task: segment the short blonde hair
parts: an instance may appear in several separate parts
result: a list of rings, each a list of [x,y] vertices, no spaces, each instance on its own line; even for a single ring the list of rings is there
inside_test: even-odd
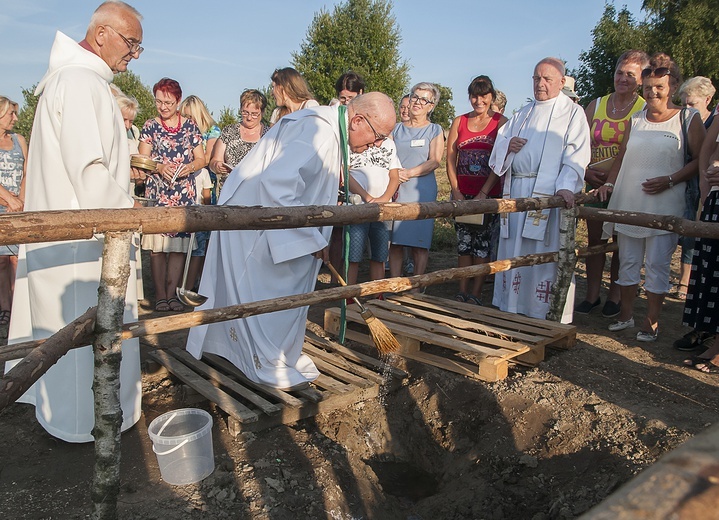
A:
[[[204,134],[211,128],[216,125],[216,123],[210,114],[202,100],[198,97],[194,95],[190,95],[182,101],[179,107],[180,114],[189,114],[189,116],[195,123],[203,134]]]
[[[689,96],[695,95],[701,97],[707,97],[712,98],[716,92],[716,89],[709,78],[701,76],[696,76],[685,81],[678,90],[678,96],[683,94]]]
[[[117,96],[116,100],[122,112],[123,111],[127,111],[133,121],[136,117],[139,109],[139,104],[137,100],[132,96],[121,94],[123,95]]]
[[[4,117],[12,107],[13,107],[17,113],[19,105],[15,102],[4,96],[0,96],[0,117]]]
[[[429,113],[431,114],[435,109],[440,100],[440,91],[436,84],[431,83],[427,82],[422,82],[415,84],[411,89],[409,93],[414,94],[416,90],[424,90],[432,93],[432,107]]]

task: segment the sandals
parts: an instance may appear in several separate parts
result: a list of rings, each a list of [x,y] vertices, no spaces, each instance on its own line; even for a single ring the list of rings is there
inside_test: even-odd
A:
[[[688,288],[688,284],[679,284],[677,290],[676,297],[678,300],[685,301],[687,297]]]
[[[703,373],[708,374],[719,374],[719,367],[710,361],[706,360],[701,363],[695,364],[694,368]]]
[[[3,310],[1,311],[0,312],[0,326],[2,326],[9,325],[11,312],[8,310]]]
[[[170,310],[174,312],[181,312],[185,310],[185,306],[176,298],[174,297],[167,300],[168,305]]]
[[[462,292],[460,292],[455,295],[454,299],[459,302],[466,302],[467,300],[467,294]]]
[[[483,306],[482,300],[476,296],[475,296],[471,294],[467,294],[466,297],[466,303],[474,304],[475,305],[479,306]]]
[[[165,312],[170,311],[170,306],[167,299],[160,299],[156,301],[155,307],[155,311],[161,312]]]

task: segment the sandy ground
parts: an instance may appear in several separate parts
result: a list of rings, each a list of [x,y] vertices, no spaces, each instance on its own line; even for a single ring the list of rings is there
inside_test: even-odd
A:
[[[715,421],[719,407],[718,378],[680,366],[686,355],[673,349],[672,342],[686,332],[680,322],[683,303],[670,297],[664,307],[660,339],[654,344],[642,344],[633,339],[638,328],[613,334],[605,330],[610,321],[596,314],[576,317],[579,343],[570,351],[549,351],[545,362],[534,368],[514,367],[505,381],[488,384],[414,362],[398,362],[411,375],[400,388],[382,399],[360,403],[347,409],[258,433],[245,433],[236,439],[229,435],[223,414],[162,372],[144,371],[143,415],[138,424],[122,437],[122,487],[119,505],[122,519],[219,518],[283,520],[308,519],[533,519],[574,518],[592,507],[645,467]],[[35,421],[33,407],[15,404],[0,415],[0,518],[84,518],[89,515],[94,446],[67,444],[48,435]],[[176,488],[162,482],[147,430],[150,421],[166,411],[187,406],[205,408],[214,416],[213,436],[217,470],[201,483]],[[431,253],[430,271],[454,265],[455,257],[449,253]],[[165,345],[183,346],[185,333],[175,333],[158,338]],[[452,298],[455,286],[433,286],[427,293]],[[312,308],[310,318],[321,324],[322,308]],[[583,266],[579,265],[578,294],[583,294]],[[645,299],[639,298],[636,316],[643,316]],[[490,301],[491,286],[487,288],[483,300]]]

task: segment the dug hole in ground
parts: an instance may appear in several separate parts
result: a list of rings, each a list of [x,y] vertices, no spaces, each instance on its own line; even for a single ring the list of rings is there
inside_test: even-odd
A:
[[[229,434],[224,413],[153,364],[145,364],[143,415],[136,426],[123,435],[119,512],[122,519],[211,518],[286,520],[305,519],[533,519],[573,518],[588,510],[653,462],[714,422],[719,410],[718,378],[681,366],[687,354],[672,349],[672,342],[688,331],[680,325],[683,302],[669,296],[664,306],[658,342],[645,344],[635,341],[637,328],[611,334],[598,309],[588,316],[577,316],[578,342],[572,350],[547,352],[546,360],[534,368],[515,366],[503,382],[486,383],[412,361],[398,363],[410,375],[399,388],[377,399],[292,424],[234,437]],[[69,444],[51,437],[37,424],[32,407],[15,403],[0,416],[0,518],[87,518],[91,510],[90,492],[94,458],[92,444]],[[174,487],[162,481],[147,429],[152,420],[167,411],[189,407],[205,409],[212,414],[215,472],[200,483]],[[183,347],[186,331],[143,339],[144,344]],[[429,271],[455,266],[456,258],[451,252],[431,253]],[[452,299],[456,285],[430,286],[428,294]],[[584,265],[578,265],[578,297],[584,294]],[[309,319],[322,324],[323,307],[312,307]],[[318,288],[329,288],[329,274],[321,272]],[[644,316],[646,301],[640,296],[635,316]],[[151,313],[152,298],[141,305],[146,315]],[[491,284],[485,288],[484,302],[491,301]]]

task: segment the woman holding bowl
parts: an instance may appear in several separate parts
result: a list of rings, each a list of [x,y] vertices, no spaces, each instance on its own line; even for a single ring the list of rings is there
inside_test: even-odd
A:
[[[428,202],[436,200],[437,188],[435,170],[440,164],[444,149],[444,136],[442,128],[437,124],[430,122],[429,117],[440,98],[439,88],[431,83],[421,82],[411,88],[409,121],[396,125],[392,135],[396,145],[398,156],[403,167],[399,171],[400,185],[396,202]],[[426,271],[434,226],[434,219],[399,221],[393,222],[392,241],[390,248],[390,271],[392,277],[401,276],[404,246],[410,247],[414,265],[414,275],[421,275]]]
[[[241,119],[239,123],[232,124],[225,127],[215,145],[209,165],[210,169],[217,176],[216,193],[218,198],[222,186],[230,172],[248,153],[269,129],[262,121],[267,104],[267,99],[261,92],[255,89],[249,89],[242,92],[240,99],[240,111]]]
[[[646,109],[633,115],[618,154],[605,182],[597,191],[600,200],[605,201],[611,195],[608,208],[613,209],[682,217],[685,209],[685,182],[697,175],[698,158],[705,132],[701,119],[695,110],[684,113],[671,101],[681,81],[679,68],[667,54],[658,53],[651,58],[648,67],[641,72]],[[620,287],[621,303],[618,321],[609,326],[609,331],[619,331],[634,326],[633,303],[636,298],[642,263],[645,267],[645,287],[647,299],[647,314],[636,337],[637,341],[648,342],[656,341],[659,329],[659,317],[664,297],[670,289],[670,268],[671,258],[677,244],[677,235],[672,232],[627,224],[604,223],[604,230],[606,234],[616,233],[618,237],[620,267],[617,283]],[[686,162],[687,157],[698,157]]]
[[[192,120],[181,116],[177,108],[183,95],[179,83],[173,79],[163,78],[153,88],[158,117],[148,120],[141,131],[139,150],[140,154],[149,156],[158,163],[157,170],[146,178],[146,197],[157,200],[157,206],[188,206],[196,203],[194,172],[201,169],[206,164],[201,131]],[[154,235],[143,235],[142,248],[151,250],[151,268],[156,297],[155,311],[183,311],[185,306],[175,297],[182,275],[185,255],[190,246],[188,233],[169,233]]]

